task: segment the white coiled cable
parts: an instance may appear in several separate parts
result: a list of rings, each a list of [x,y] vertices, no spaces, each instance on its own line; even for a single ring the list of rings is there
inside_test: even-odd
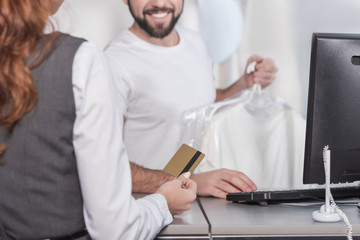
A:
[[[345,213],[339,208],[334,199],[332,195],[329,187],[326,188],[327,193],[330,198],[331,208],[332,211],[334,211],[339,214],[347,226],[347,238],[348,240],[352,240],[352,226]],[[329,173],[328,174],[327,167],[327,161],[329,161],[328,156],[326,153],[329,149],[329,146],[325,146],[323,150],[323,158],[325,173],[325,178],[327,178]]]

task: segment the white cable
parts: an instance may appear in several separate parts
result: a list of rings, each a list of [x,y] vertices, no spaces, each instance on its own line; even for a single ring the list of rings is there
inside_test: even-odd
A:
[[[332,213],[334,211],[340,215],[347,226],[347,238],[348,240],[352,240],[352,226],[346,215],[338,206],[334,200],[333,196],[332,196],[330,188],[329,187],[325,189],[327,193],[330,198],[331,205],[331,209]],[[328,176],[327,166],[328,162],[328,157],[326,156],[326,152],[329,148],[329,146],[325,146],[323,150],[323,158],[325,173],[325,178],[329,177]]]

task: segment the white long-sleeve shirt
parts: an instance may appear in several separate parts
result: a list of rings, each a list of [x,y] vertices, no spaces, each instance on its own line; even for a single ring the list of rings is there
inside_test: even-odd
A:
[[[162,228],[173,221],[165,199],[161,194],[155,194],[136,200],[131,196],[131,174],[127,154],[122,139],[123,118],[117,104],[120,99],[115,99],[113,93],[114,86],[111,74],[102,51],[98,49],[91,43],[84,42],[77,51],[73,64],[73,88],[76,110],[76,118],[73,131],[73,139],[84,205],[84,216],[87,229],[92,239],[110,240],[115,239],[153,239]]]

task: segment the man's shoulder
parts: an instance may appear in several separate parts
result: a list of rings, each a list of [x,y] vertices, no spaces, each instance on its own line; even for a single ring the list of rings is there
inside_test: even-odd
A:
[[[105,48],[105,52],[108,52],[116,49],[117,51],[125,50],[134,43],[134,40],[131,35],[129,31],[130,30],[123,30],[118,34],[109,42]]]
[[[177,26],[177,28],[176,29],[179,34],[180,37],[184,43],[185,44],[186,44],[188,48],[192,50],[196,49],[198,51],[208,51],[207,48],[207,47],[203,39],[199,33],[195,31]]]
[[[177,32],[179,33],[180,37],[185,38],[190,40],[201,41],[202,41],[202,37],[201,37],[200,33],[196,32],[196,31],[188,29],[189,28],[184,28],[180,26],[177,26],[176,29]]]

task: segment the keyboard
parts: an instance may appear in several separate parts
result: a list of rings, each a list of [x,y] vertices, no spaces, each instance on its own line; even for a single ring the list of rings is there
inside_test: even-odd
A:
[[[228,201],[239,202],[264,202],[268,203],[291,202],[296,202],[308,200],[323,200],[325,197],[325,188],[312,188],[310,189],[282,190],[274,191],[273,190],[269,191],[240,192],[234,193],[229,193],[226,198]],[[341,187],[331,188],[331,192],[335,200],[338,199],[360,197],[360,186],[349,186],[345,187]]]

